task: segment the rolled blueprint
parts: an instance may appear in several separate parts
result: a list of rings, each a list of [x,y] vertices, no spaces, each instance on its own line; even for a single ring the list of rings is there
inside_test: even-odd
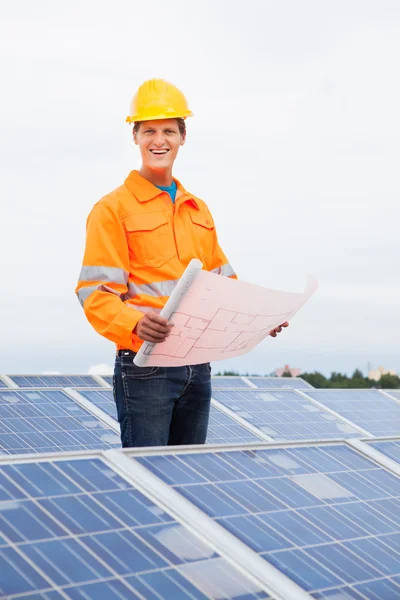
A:
[[[187,293],[197,275],[201,271],[203,266],[200,260],[196,259],[192,259],[186,269],[173,291],[167,302],[161,311],[159,315],[169,321],[171,317],[178,309],[181,301]],[[142,345],[139,351],[135,357],[134,362],[137,366],[146,366],[154,348],[157,344],[145,341]]]
[[[137,366],[185,366],[227,359],[247,353],[269,335],[272,329],[287,321],[291,321],[294,316],[316,290],[318,285],[315,277],[309,276],[305,290],[299,293],[281,291],[266,288],[203,270],[201,262],[193,258],[160,314],[173,325],[171,332],[166,341],[158,344],[144,342],[134,360]]]

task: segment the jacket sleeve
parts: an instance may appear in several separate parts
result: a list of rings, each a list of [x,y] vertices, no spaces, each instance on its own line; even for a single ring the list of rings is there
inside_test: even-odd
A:
[[[82,267],[76,292],[87,318],[95,330],[101,335],[125,348],[132,348],[132,332],[143,313],[124,303],[124,295],[128,290],[129,262],[129,251],[125,232],[117,214],[107,203],[102,202],[95,205],[87,219],[86,236],[86,243]]]
[[[211,268],[211,272],[212,272],[235,279],[237,279],[237,276],[233,268],[226,257],[219,244],[216,230],[214,227],[214,237],[213,254]]]

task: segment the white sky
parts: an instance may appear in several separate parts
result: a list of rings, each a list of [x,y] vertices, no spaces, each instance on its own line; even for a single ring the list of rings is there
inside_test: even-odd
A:
[[[221,244],[241,279],[261,285],[301,289],[308,271],[319,278],[320,290],[278,339],[269,339],[247,356],[214,366],[266,373],[287,362],[304,370],[351,370],[381,364],[400,371],[398,345],[400,326],[399,224],[400,94],[400,2],[392,0],[250,0],[246,2],[214,0],[124,1],[61,0],[0,2],[0,72],[2,87],[0,106],[1,279],[0,372],[31,372],[53,369],[66,372],[84,371],[97,362],[113,363],[114,346],[91,330],[73,293],[82,260],[86,216],[98,198],[119,185],[131,169],[139,167],[139,157],[125,121],[131,97],[142,81],[155,76],[171,80],[185,92],[196,118],[188,120],[188,140],[177,161],[175,174],[186,187],[208,203],[217,224]]]

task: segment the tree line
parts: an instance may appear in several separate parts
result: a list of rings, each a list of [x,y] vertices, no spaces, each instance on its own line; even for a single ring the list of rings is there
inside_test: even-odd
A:
[[[300,377],[316,388],[355,388],[396,389],[400,389],[400,376],[387,374],[381,376],[380,380],[377,381],[364,376],[360,370],[356,369],[351,377],[345,374],[338,372],[332,372],[330,377],[326,377],[322,374],[316,371],[312,373],[302,373]],[[250,377],[259,375],[252,375],[248,373],[243,374],[233,371],[223,371],[215,374],[225,376],[243,376]],[[291,377],[290,372],[284,372],[283,377]],[[268,374],[263,376],[269,377],[273,374]]]

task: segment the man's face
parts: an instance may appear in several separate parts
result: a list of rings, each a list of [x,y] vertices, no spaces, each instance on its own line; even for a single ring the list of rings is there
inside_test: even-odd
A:
[[[180,146],[184,145],[185,139],[180,133],[177,119],[163,119],[151,121],[142,122],[138,132],[134,134],[134,141],[139,147],[141,153],[143,166],[153,170],[167,169],[172,167],[178,152]]]

